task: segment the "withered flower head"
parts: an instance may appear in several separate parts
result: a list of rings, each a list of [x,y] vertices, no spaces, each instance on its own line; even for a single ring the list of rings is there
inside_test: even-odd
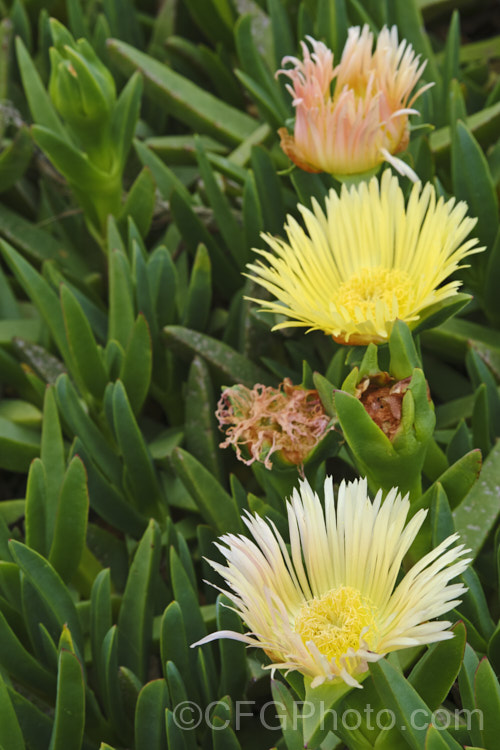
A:
[[[277,388],[256,384],[252,390],[240,384],[224,389],[216,413],[220,429],[226,432],[226,440],[220,444],[221,449],[231,445],[235,446],[237,458],[249,466],[255,461],[263,463],[268,470],[272,468],[271,456],[276,453],[286,463],[300,466],[328,431],[332,429],[331,420],[324,410],[317,391],[294,386],[288,377]]]
[[[401,423],[403,398],[413,378],[409,377],[396,381],[388,372],[381,372],[374,376],[363,378],[357,387],[355,395],[362,403],[370,417],[391,441],[399,430]],[[428,387],[427,386],[428,401],[431,401]]]

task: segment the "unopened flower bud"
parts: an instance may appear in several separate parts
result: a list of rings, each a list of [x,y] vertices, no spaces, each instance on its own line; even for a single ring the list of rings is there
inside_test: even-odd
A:
[[[70,45],[52,47],[50,51],[51,65],[51,74],[49,86],[49,93],[58,111],[69,125],[77,131],[82,128],[107,125],[116,99],[116,91],[113,77],[96,55],[89,43],[83,39]]]

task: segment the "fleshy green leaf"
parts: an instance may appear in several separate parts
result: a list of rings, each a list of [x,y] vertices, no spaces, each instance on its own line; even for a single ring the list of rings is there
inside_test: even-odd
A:
[[[124,459],[126,474],[136,508],[145,515],[163,518],[167,513],[167,509],[154,465],[151,456],[133,413],[123,384],[118,380],[113,388],[112,397],[113,423],[118,443]]]
[[[212,273],[209,253],[204,245],[200,244],[197,249],[191,274],[186,302],[183,313],[182,320],[183,325],[187,328],[200,331],[206,330],[208,323],[212,294]]]
[[[142,688],[137,701],[135,716],[135,745],[139,748],[147,748],[147,750],[167,750],[167,744],[165,728],[165,710],[170,706],[167,683],[162,679],[157,679],[149,682]]]
[[[132,185],[122,210],[122,217],[132,217],[142,237],[146,237],[150,228],[153,217],[156,199],[156,184],[151,172],[147,167],[144,167]]]
[[[57,688],[57,694],[53,730],[49,750],[81,750],[85,721],[85,684],[81,665],[75,653],[62,646],[59,656],[59,662]]]
[[[26,494],[25,517],[25,524],[26,542],[27,546],[45,556],[48,550],[46,532],[46,474],[43,463],[40,459],[35,459],[32,463],[29,470]]]
[[[499,468],[500,442],[497,442],[484,464],[479,481],[475,483],[460,504],[453,512],[455,526],[460,532],[461,540],[466,546],[471,548],[473,558],[477,555],[485,541],[490,529],[494,527],[497,518],[500,511],[500,500],[497,489],[500,483]]]
[[[151,381],[153,355],[151,338],[148,324],[144,316],[140,313],[131,329],[120,371],[120,378],[126,390],[132,408],[135,414],[139,413],[148,393]]]
[[[234,213],[227,198],[220,188],[205,153],[201,139],[196,138],[196,152],[201,175],[208,198],[213,210],[219,229],[227,247],[238,267],[242,268],[246,259],[246,254],[243,242],[243,232],[235,218]]]
[[[209,372],[204,360],[197,356],[193,360],[189,372],[187,383],[185,406],[185,437],[187,450],[215,476],[218,480],[222,482],[221,453],[219,446],[221,436],[218,430],[214,415],[215,409],[215,400]]]
[[[255,129],[256,125],[255,121],[247,115],[229,106],[156,60],[125,43],[115,39],[108,43],[108,49],[119,66],[127,73],[136,67],[141,71],[145,79],[146,89],[156,97],[170,113],[192,128],[196,132],[206,133],[229,143],[239,143]]]
[[[45,322],[49,328],[65,361],[69,361],[69,353],[61,308],[57,296],[47,283],[24,258],[6,242],[0,240],[0,247],[6,261],[30,298],[36,305]]]
[[[69,465],[60,492],[57,514],[54,520],[52,543],[50,549],[49,562],[67,584],[71,581],[79,566],[85,545],[89,504],[86,473],[84,465],[78,456],[74,456]]]
[[[0,610],[0,666],[15,679],[31,689],[38,690],[45,694],[52,695],[55,690],[55,680],[53,675],[47,670],[26,650],[12,630],[2,612]]]
[[[109,249],[109,323],[108,340],[115,339],[125,348],[127,344],[131,330],[133,326],[135,317],[132,293],[131,273],[128,261],[123,251],[117,247]]]
[[[479,237],[481,243],[491,250],[493,246],[498,229],[498,201],[486,159],[482,150],[477,142],[464,123],[459,121],[454,130],[452,140],[452,174],[453,190],[458,199],[465,200],[469,207],[469,215],[478,217],[478,223],[473,231],[475,236]]]
[[[250,388],[258,383],[269,384],[273,382],[271,376],[265,371],[224,343],[206,335],[180,326],[169,326],[164,329],[167,342],[182,357],[189,360],[195,355],[202,356],[210,368],[215,371],[219,380],[226,384],[243,384]]]
[[[4,681],[0,675],[0,747],[10,750],[25,750],[25,745],[22,733]]]
[[[485,657],[480,663],[475,676],[475,680],[474,689],[477,707],[481,713],[482,718],[481,739],[482,737],[481,746],[487,750],[495,750],[498,745],[498,738],[500,735],[500,689],[498,681],[487,659]]]
[[[20,37],[16,38],[16,45],[17,57],[23,85],[24,92],[28,101],[31,113],[35,122],[48,128],[64,139],[69,140],[65,130],[63,126],[34,64]]]
[[[180,448],[175,448],[172,454],[172,462],[176,472],[198,507],[199,511],[206,521],[221,533],[242,531],[242,526],[237,506],[234,500],[223,488],[210,472],[188,453]]]
[[[61,304],[66,330],[68,343],[75,369],[75,378],[97,399],[102,399],[105,388],[108,381],[101,354],[98,348],[88,320],[81,307],[67,286],[63,285],[60,290],[61,298]]]
[[[431,645],[425,654],[418,662],[408,677],[408,681],[418,693],[432,711],[436,709],[443,703],[458,675],[462,662],[466,641],[466,631],[463,623],[458,623],[453,627],[454,638]]]
[[[61,631],[64,624],[67,624],[71,631],[75,643],[80,653],[83,653],[83,638],[82,631],[74,603],[67,588],[57,573],[48,562],[37,553],[19,542],[11,540],[9,544],[12,556],[29,579],[60,625]]]
[[[156,579],[158,575],[161,543],[159,526],[151,519],[149,526],[140,542],[129,572],[128,580],[122,600],[118,621],[118,654],[120,663],[130,668],[144,682],[148,671],[149,651],[152,634],[152,624],[154,609],[154,596]]]

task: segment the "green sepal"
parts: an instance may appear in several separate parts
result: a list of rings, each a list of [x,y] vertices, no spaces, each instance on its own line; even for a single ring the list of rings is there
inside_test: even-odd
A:
[[[334,404],[334,394],[335,386],[325,377],[317,372],[313,372],[313,380],[314,386],[317,391],[326,414],[332,418],[336,418],[336,414]]]
[[[353,368],[353,371],[357,371],[357,376],[358,382],[367,377],[371,377],[376,375],[381,371],[378,362],[378,347],[371,342],[367,347],[358,370],[358,368]],[[344,385],[343,388],[345,390]]]
[[[411,376],[415,368],[421,368],[421,362],[412,336],[409,328],[402,320],[397,320],[393,325],[389,339],[390,364],[389,369],[390,375],[398,381]]]
[[[312,681],[311,677],[304,677],[305,689],[305,702],[308,708],[314,708],[313,713],[309,711],[303,720],[303,738],[304,746],[313,750],[320,747],[323,741],[331,730],[328,719],[328,711],[334,711],[336,707],[354,688],[342,680],[334,683],[326,682],[317,687],[311,687]],[[358,682],[362,682],[369,673],[357,677]]]

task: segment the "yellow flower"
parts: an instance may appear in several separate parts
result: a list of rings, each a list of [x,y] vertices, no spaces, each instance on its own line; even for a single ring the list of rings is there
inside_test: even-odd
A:
[[[367,495],[366,479],[341,484],[335,508],[332,477],[325,480],[325,509],[307,481],[302,481],[288,504],[290,552],[273,522],[248,514],[244,520],[255,542],[241,535],[226,534],[217,545],[227,561],[227,566],[211,562],[228,586],[226,594],[250,630],[247,634],[225,631],[215,632],[193,646],[219,638],[232,638],[264,650],[273,663],[268,666],[298,671],[312,679],[312,688],[334,679],[359,688],[357,677],[367,670],[369,662],[376,661],[392,651],[451,638],[450,622],[435,620],[461,602],[457,600],[466,590],[462,583],[449,583],[463,572],[470,560],[464,558],[464,545],[451,547],[459,535],[451,536],[423,558],[396,584],[401,563],[421,527],[427,512],[422,509],[405,525],[410,503],[393,489],[382,503],[382,491],[378,492],[373,504]]]
[[[429,182],[423,189],[420,183],[414,184],[407,207],[396,177],[386,170],[379,181],[374,178],[348,190],[344,184],[339,197],[332,189],[326,200],[326,214],[313,199],[313,211],[299,204],[307,232],[289,215],[285,228],[289,242],[267,235],[261,235],[274,252],[255,250],[268,261],[248,265],[252,279],[272,293],[279,302],[256,299],[265,311],[287,316],[290,320],[276,324],[273,329],[299,326],[314,330],[322,330],[340,343],[361,344],[386,341],[396,318],[415,325],[425,309],[455,295],[462,282],[458,280],[442,283],[458,268],[465,257],[484,248],[476,248],[477,238],[464,241],[478,220],[465,217],[467,204],[453,200],[437,199],[434,187]]]
[[[373,53],[373,35],[366,26],[349,28],[347,41],[339,64],[333,68],[333,53],[322,43],[307,36],[313,50],[312,55],[306,44],[302,42],[303,62],[294,57],[284,57],[282,64],[292,63],[293,67],[277,71],[291,78],[292,85],[286,86],[293,97],[296,117],[293,137],[284,127],[279,130],[283,150],[300,168],[313,172],[325,171],[341,178],[375,169],[386,159],[402,173],[416,180],[416,175],[405,163],[393,156],[407,147],[409,139],[408,116],[419,112],[411,107],[416,98],[432,84],[424,86],[410,99],[411,93],[423,73],[426,63],[419,65],[419,59],[406,41],[398,42],[397,28],[393,26],[390,30],[384,27],[380,33]],[[330,91],[335,80],[334,92]]]

